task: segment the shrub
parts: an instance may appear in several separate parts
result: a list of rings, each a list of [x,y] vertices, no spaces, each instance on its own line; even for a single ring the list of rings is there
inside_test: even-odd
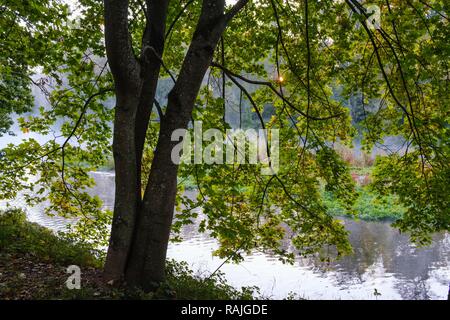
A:
[[[0,251],[5,252],[28,254],[36,257],[44,261],[50,261],[66,265],[71,264],[75,264],[81,266],[100,266],[101,262],[96,256],[94,250],[86,243],[77,242],[59,235],[54,234],[51,230],[27,221],[25,213],[19,209],[8,209],[4,211],[0,211]]]
[[[164,295],[170,292],[176,293],[176,299],[210,299],[227,300],[231,299],[246,300],[251,300],[256,298],[256,294],[259,294],[259,289],[256,287],[242,287],[240,290],[233,287],[226,282],[223,273],[218,272],[211,276],[207,276],[195,275],[193,271],[190,270],[186,262],[178,262],[174,260],[167,260],[167,279],[166,284],[161,287],[159,293]]]

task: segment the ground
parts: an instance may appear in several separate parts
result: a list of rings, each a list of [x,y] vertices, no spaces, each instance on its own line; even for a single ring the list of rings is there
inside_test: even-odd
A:
[[[31,254],[25,253],[0,253],[0,299],[18,299],[22,300],[37,299],[49,299],[61,297],[65,297],[70,298],[70,293],[67,289],[65,283],[68,276],[66,272],[66,267],[49,261],[43,261]],[[101,288],[101,273],[99,269],[92,267],[83,268],[82,279],[84,287],[97,288]],[[100,290],[96,293],[100,296],[102,291]]]
[[[24,213],[17,209],[9,209],[4,212],[0,211],[0,299],[26,300],[31,299],[204,299],[218,299],[222,300],[237,299],[256,299],[257,288],[247,287],[236,289],[227,284],[220,272],[210,277],[204,277],[194,274],[185,263],[167,260],[167,280],[154,292],[144,292],[138,289],[104,283],[102,279],[102,256],[87,244],[66,238],[36,224],[27,221]],[[75,289],[69,290],[66,286],[66,281],[71,274],[66,272],[69,265],[78,265],[81,270],[81,289]]]

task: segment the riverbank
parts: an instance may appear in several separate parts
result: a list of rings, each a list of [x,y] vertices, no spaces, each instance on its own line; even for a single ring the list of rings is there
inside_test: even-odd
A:
[[[353,207],[353,214],[349,214],[344,207],[332,193],[327,191],[323,188],[321,191],[324,205],[328,208],[328,212],[333,216],[340,217],[344,217],[352,219],[368,221],[394,221],[401,218],[405,210],[396,197],[392,195],[380,197],[373,193],[367,184],[368,184],[370,169],[365,167],[365,170],[355,170],[351,171],[356,183],[356,191],[359,195]],[[194,191],[197,190],[196,183],[192,177],[180,181],[186,190]]]
[[[328,207],[329,213],[334,216],[340,217],[344,216],[348,218],[369,221],[394,221],[401,218],[403,216],[405,209],[398,201],[396,197],[391,195],[387,196],[379,197],[370,191],[370,189],[366,186],[358,186],[356,189],[359,195],[353,207],[354,214],[348,214],[344,208],[333,194],[326,191],[322,191],[323,193],[324,204]]]
[[[392,222],[401,218],[405,210],[396,197],[392,195],[380,197],[373,193],[370,188],[372,166],[368,166],[365,161],[359,160],[366,166],[351,166],[350,173],[356,185],[356,191],[359,196],[353,207],[353,214],[349,214],[344,207],[332,193],[324,190],[323,187],[321,191],[324,205],[327,206],[329,214],[336,217],[344,217],[357,220],[372,221],[388,221]],[[181,184],[186,191],[197,191],[197,182],[193,176],[189,176],[179,180],[179,184]],[[101,169],[100,172],[114,173],[114,164],[112,159],[109,159]],[[349,160],[350,154],[343,154],[350,164],[355,164],[357,160]],[[374,163],[370,162],[371,165]]]
[[[144,293],[138,290],[129,290],[108,285],[103,283],[101,269],[103,263],[101,254],[86,245],[53,233],[48,229],[27,221],[24,213],[19,210],[11,209],[0,213],[0,299],[171,299],[255,299],[256,288],[245,287],[239,290],[227,284],[220,272],[209,279],[195,275],[188,267],[186,263],[176,262],[172,260],[168,261],[167,274],[167,281],[155,293]],[[70,275],[66,270],[69,265],[79,266],[81,270],[81,288],[69,290],[66,285],[66,281]]]

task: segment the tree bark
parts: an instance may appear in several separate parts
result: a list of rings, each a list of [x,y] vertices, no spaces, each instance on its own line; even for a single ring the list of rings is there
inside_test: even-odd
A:
[[[142,159],[147,130],[152,110],[153,103],[155,98],[161,65],[161,59],[164,49],[164,43],[166,19],[169,0],[159,0],[157,1],[147,1],[147,8],[148,8],[146,29],[143,35],[141,57],[143,67],[141,73],[143,80],[143,85],[140,96],[140,99],[137,111],[138,115],[135,120],[135,140],[136,156],[137,178],[137,187],[136,224],[139,225],[142,219],[142,195],[141,175]],[[136,239],[136,233],[134,230],[131,246],[135,245],[140,246]],[[129,260],[127,260],[126,270],[128,270],[130,265]],[[130,268],[133,269],[133,263]]]
[[[174,88],[169,93],[167,110],[161,125],[158,141],[153,160],[148,183],[145,192],[143,201],[140,221],[136,228],[135,244],[132,249],[126,276],[127,282],[133,285],[139,285],[145,289],[151,289],[165,278],[165,267],[166,255],[173,215],[177,186],[177,174],[178,166],[171,161],[171,152],[177,141],[171,141],[171,135],[174,130],[182,128],[186,129],[190,119],[195,100],[207,70],[212,60],[215,48],[225,27],[225,21],[223,13],[224,5],[223,1],[204,1],[201,16]]]
[[[136,162],[139,178],[142,162],[142,158],[146,135],[153,104],[155,97],[161,65],[161,59],[164,49],[165,31],[167,12],[169,0],[161,0],[151,1],[147,0],[147,12],[146,17],[147,21],[145,31],[142,38],[141,61],[141,76],[143,81],[137,113],[135,129],[136,141]],[[139,196],[140,198],[141,183],[140,179],[138,180],[139,188]]]
[[[142,84],[139,76],[140,67],[134,56],[131,45],[131,40],[128,30],[128,1],[122,0],[104,0],[105,12],[105,42],[109,66],[113,75],[115,84],[116,101],[113,142],[113,150],[116,174],[115,179],[116,186],[115,193],[114,215],[111,230],[111,234],[104,271],[106,280],[118,280],[123,277],[134,229],[137,198],[136,187],[137,176],[134,123],[138,104],[138,97]]]
[[[215,49],[228,22],[249,0],[240,0],[228,13],[224,14],[225,0],[204,0],[199,20],[194,35],[175,84],[169,95],[166,113],[160,121],[160,131],[143,199],[141,199],[141,164],[145,138],[156,90],[164,45],[164,34],[168,0],[147,0],[147,24],[142,41],[142,49],[140,63],[133,56],[127,22],[128,1],[120,0],[105,0],[105,40],[109,64],[114,78],[117,103],[116,108],[113,145],[116,175],[116,187],[114,213],[110,244],[105,267],[106,280],[124,278],[128,285],[150,290],[165,279],[165,264],[177,188],[177,176],[178,166],[171,161],[171,152],[177,142],[171,140],[172,132],[177,129],[186,129],[203,79],[211,63]]]

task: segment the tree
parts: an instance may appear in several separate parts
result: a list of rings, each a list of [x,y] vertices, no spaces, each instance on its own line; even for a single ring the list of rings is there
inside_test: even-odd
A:
[[[116,103],[114,140],[113,144],[116,173],[116,196],[111,237],[105,268],[106,276],[118,280],[124,273],[127,282],[133,285],[145,284],[146,290],[151,282],[161,282],[164,278],[166,254],[169,238],[177,187],[177,167],[171,160],[171,152],[176,143],[171,140],[172,132],[179,128],[187,128],[200,86],[213,57],[215,49],[228,22],[248,1],[240,1],[225,14],[225,1],[204,1],[194,34],[175,85],[169,93],[167,109],[161,121],[161,126],[147,185],[141,200],[140,171],[146,133],[157,86],[163,50],[168,1],[147,1],[147,21],[143,36],[140,63],[134,55],[128,29],[128,1],[105,1],[105,41],[109,64],[115,81]]]
[[[150,289],[163,280],[166,252],[170,235],[197,215],[193,209],[201,206],[205,215],[199,230],[217,238],[220,245],[216,255],[239,262],[243,253],[256,248],[273,252],[286,261],[292,261],[293,252],[279,245],[288,238],[300,255],[321,252],[328,245],[337,256],[351,251],[344,227],[328,213],[319,193],[322,187],[334,194],[350,212],[357,196],[347,165],[332,148],[336,141],[351,142],[354,131],[347,108],[333,96],[333,89],[340,87],[344,98],[359,94],[364,110],[370,100],[371,107],[363,119],[366,148],[382,142],[385,135],[403,135],[406,148],[377,160],[373,186],[376,191],[396,194],[409,210],[397,224],[401,230],[409,231],[417,242],[425,243],[431,232],[449,229],[449,121],[449,112],[446,85],[448,81],[448,20],[445,6],[439,1],[378,1],[383,19],[381,26],[375,30],[369,22],[370,14],[359,1],[249,1],[241,0],[229,5],[220,0],[174,2],[162,0],[132,1],[105,0],[104,5],[96,1],[84,0],[80,2],[81,14],[74,26],[67,28],[63,42],[55,46],[64,56],[50,60],[50,65],[67,74],[70,89],[62,85],[51,93],[52,106],[37,117],[21,120],[21,126],[43,133],[61,116],[70,119],[61,126],[63,140],[41,145],[31,141],[5,149],[6,156],[2,163],[2,197],[12,197],[19,191],[43,186],[51,190],[50,194],[30,197],[29,202],[51,199],[50,210],[82,217],[76,231],[84,237],[99,240],[106,232],[110,214],[102,210],[99,200],[88,195],[84,188],[93,184],[87,173],[101,165],[107,156],[110,131],[108,124],[114,112],[113,151],[116,175],[115,205],[105,269],[106,281],[123,279],[130,285]],[[177,142],[170,139],[174,129],[189,128],[189,121],[201,119],[204,128],[230,128],[224,120],[224,111],[234,103],[242,104],[244,100],[251,106],[261,127],[280,129],[280,172],[270,176],[261,175],[260,166],[199,164],[178,166],[171,161],[171,153]],[[185,197],[178,179],[194,179],[199,191],[195,200]],[[166,99],[155,95],[168,80],[174,82]],[[112,88],[117,105],[112,110],[98,99],[110,96]],[[261,115],[266,104],[274,105],[274,115],[266,122]],[[228,98],[227,90],[231,86],[240,92],[239,102]],[[39,174],[39,181],[31,183],[25,179],[28,172]],[[173,223],[174,207],[179,209]],[[100,59],[106,52],[107,64]]]
[[[0,10],[2,17],[0,21],[0,37],[1,41],[0,56],[0,136],[8,132],[10,127],[13,122],[10,116],[13,113],[20,114],[31,111],[33,104],[30,85],[35,81],[31,78],[31,68],[38,66],[37,61],[45,61],[39,66],[43,66],[51,59],[43,59],[42,53],[46,51],[48,57],[54,53],[51,49],[51,43],[58,40],[61,35],[58,29],[58,20],[64,20],[67,15],[67,7],[51,1],[44,1],[10,2],[6,4],[3,0],[0,5]],[[56,18],[55,26],[53,30],[45,25]]]

